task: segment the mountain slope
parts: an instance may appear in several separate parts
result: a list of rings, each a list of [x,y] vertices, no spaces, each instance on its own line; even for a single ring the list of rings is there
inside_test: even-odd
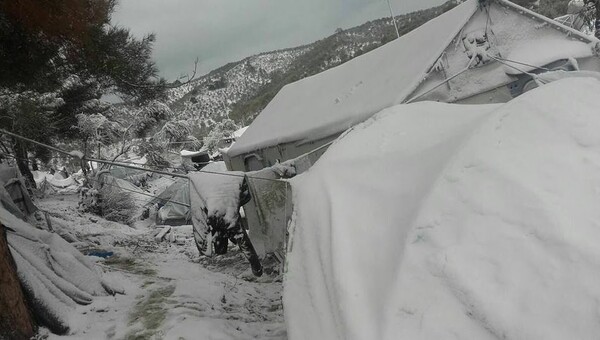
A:
[[[170,91],[168,103],[176,114],[176,119],[187,120],[194,128],[194,132],[198,137],[206,135],[211,126],[227,117],[231,118],[244,125],[249,124],[277,93],[285,85],[336,66],[378,47],[396,38],[392,20],[384,17],[347,30],[339,29],[331,36],[307,45],[255,55],[234,63],[230,63],[190,83]],[[431,19],[456,6],[457,1],[449,1],[440,6],[399,16],[396,19],[401,36]]]

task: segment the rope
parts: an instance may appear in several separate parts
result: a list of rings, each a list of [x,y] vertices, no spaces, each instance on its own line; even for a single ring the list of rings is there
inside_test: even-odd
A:
[[[475,54],[471,59],[466,67],[462,70],[450,77],[441,82],[432,88],[420,94],[405,101],[404,103],[408,104],[430,93],[441,86],[447,83],[458,76],[467,71],[468,71],[472,63],[475,59]]]
[[[121,187],[120,186],[101,181],[93,178],[88,178],[87,180],[103,185],[120,189],[121,190],[143,195],[157,199],[166,202],[171,202],[175,204],[178,204],[183,206],[190,207],[190,205],[186,203],[175,201],[169,199],[165,199],[155,195],[141,191],[138,191]],[[28,162],[32,162],[28,159],[22,159],[10,154],[0,153],[0,155],[6,156],[10,157],[14,159],[20,159]],[[133,197],[131,198],[135,200],[142,201],[144,200],[138,198]]]
[[[488,54],[489,57],[497,61],[515,69],[521,72],[529,75],[533,75],[529,73],[519,69],[515,67],[502,62],[503,61],[504,61],[520,65],[542,70],[547,71],[552,71],[549,69],[544,67],[536,66],[522,62],[517,61],[504,58],[490,55]]]
[[[537,79],[539,75],[532,73],[528,72],[513,65],[509,64],[510,63],[516,64],[529,67],[536,69],[547,71],[552,71],[549,69],[544,67],[536,66],[522,62],[517,61],[495,56],[487,53],[487,56],[496,61],[500,63],[516,70],[521,73],[526,74],[530,76],[535,79]],[[412,102],[422,97],[431,92],[463,73],[469,69],[473,59],[469,63],[466,68],[428,90],[406,101],[407,104]]]
[[[121,190],[130,192],[150,197],[161,200],[162,201],[169,202],[187,207],[191,207],[190,204],[185,203],[162,198],[158,196],[148,193],[142,191],[138,191],[121,187],[117,185],[112,184],[95,179],[89,179],[89,180],[102,185],[117,188]],[[133,197],[131,198],[139,201],[143,201],[144,200],[137,198]]]
[[[116,162],[84,156],[82,157],[73,153],[42,143],[2,129],[0,129],[0,133],[17,138],[62,154],[84,161],[89,161],[123,167],[143,171],[151,172],[163,175],[189,179],[188,175],[144,168],[143,167],[130,165],[122,162]],[[246,176],[253,179],[277,182],[285,181],[280,179],[266,178],[243,174],[232,173],[212,171],[203,170],[195,171],[198,172],[225,176],[238,177],[244,177]]]

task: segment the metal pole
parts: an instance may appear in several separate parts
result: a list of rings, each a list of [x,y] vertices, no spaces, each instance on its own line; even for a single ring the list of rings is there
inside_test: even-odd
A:
[[[400,36],[399,32],[395,18],[390,1],[391,0],[387,0],[388,5],[391,17],[397,34],[397,37],[400,38]]]

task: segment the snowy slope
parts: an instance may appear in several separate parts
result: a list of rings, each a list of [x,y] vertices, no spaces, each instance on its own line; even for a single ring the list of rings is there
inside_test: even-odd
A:
[[[284,301],[289,338],[294,339],[572,339],[594,339],[599,334],[600,268],[600,117],[597,113],[597,94],[600,90],[600,81],[586,78],[561,80],[532,91],[500,107],[422,103],[393,107],[378,114],[336,142],[310,171],[293,180],[296,210],[284,292]]]
[[[242,60],[225,65],[187,84],[169,90],[167,102],[174,112],[177,120],[186,119],[192,125],[199,124],[201,131],[205,133],[207,128],[227,117],[238,120],[246,125],[255,117],[284,85],[339,65],[393,40],[396,36],[391,19],[381,18],[353,28],[336,30],[335,34],[310,44],[287,49],[268,52],[248,57]],[[437,7],[397,16],[396,19],[401,35],[406,33],[455,6],[455,1],[449,1]]]
[[[293,60],[307,51],[308,47],[298,47],[293,49],[270,52],[249,57],[241,61],[214,71],[184,86],[170,90],[168,103],[172,105],[179,119],[188,118],[202,118],[210,122],[217,122],[226,117],[231,110],[232,105],[249,95],[270,81],[274,72],[285,72]]]

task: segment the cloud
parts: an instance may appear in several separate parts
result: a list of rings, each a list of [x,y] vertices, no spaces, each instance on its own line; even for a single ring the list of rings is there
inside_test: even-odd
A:
[[[386,0],[168,0],[121,0],[112,22],[130,28],[135,35],[142,36],[148,33],[154,33],[158,36],[154,49],[154,58],[163,76],[171,80],[183,73],[190,73],[195,57],[199,57],[199,71],[203,74],[228,62],[239,60],[256,53],[306,44],[330,35],[337,27],[347,28],[389,15],[389,11]],[[441,4],[444,0],[392,0],[395,15]]]

